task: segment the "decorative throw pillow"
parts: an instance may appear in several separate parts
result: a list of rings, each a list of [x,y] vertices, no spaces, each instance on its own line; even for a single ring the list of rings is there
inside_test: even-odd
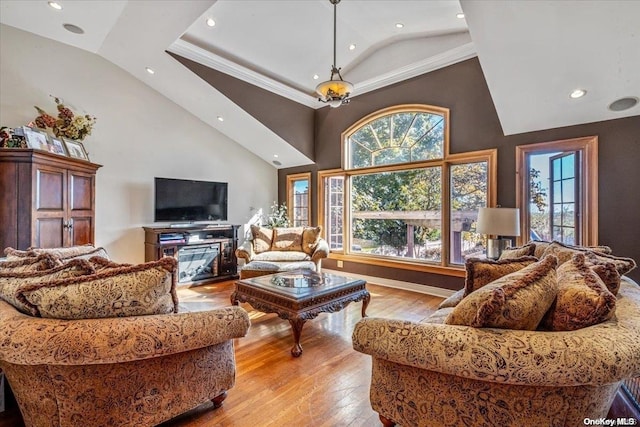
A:
[[[34,314],[34,310],[17,296],[20,291],[36,283],[61,280],[67,280],[78,276],[87,275],[95,273],[95,269],[85,260],[74,260],[49,270],[26,272],[0,272],[0,298],[6,301],[22,312],[29,314]]]
[[[553,331],[572,331],[603,322],[611,318],[615,311],[616,298],[606,287],[598,275],[585,264],[585,255],[581,253],[576,253],[571,260],[560,265],[557,270],[558,291],[556,300],[546,314],[541,324],[541,328]]]
[[[85,245],[80,245],[68,247],[46,248],[37,248],[35,247],[29,248],[29,253],[36,255],[47,253],[51,254],[63,260],[68,260],[87,254],[91,254],[91,256],[96,256],[102,253],[106,254],[105,248],[97,248],[90,244]]]
[[[613,295],[617,295],[619,290],[621,281],[621,277],[616,268],[615,264],[611,263],[594,264],[587,261],[584,263],[592,269],[599,277],[607,288]]]
[[[304,227],[302,235],[302,249],[306,254],[311,255],[313,254],[320,238],[322,230],[322,227],[318,226],[319,227]]]
[[[554,241],[547,245],[543,253],[543,256],[550,254],[557,255],[560,264],[571,260],[574,254],[579,253],[593,253],[603,257],[611,256],[606,253],[606,251],[611,249],[605,246],[591,246],[593,247],[567,245],[557,241]]]
[[[11,247],[7,247],[4,251],[5,256],[6,255],[7,260],[12,260],[33,256],[29,251],[24,251],[15,249]]]
[[[44,254],[37,257],[24,257],[6,261],[0,261],[0,272],[10,273],[39,271],[48,270],[63,264],[55,257],[49,254]]]
[[[534,254],[532,255],[536,257],[536,258],[541,259],[543,256],[544,252],[546,249],[551,243],[552,242],[545,241],[533,240],[528,243],[533,243],[535,246]]]
[[[493,281],[508,274],[518,271],[525,267],[538,261],[536,257],[522,257],[513,259],[497,260],[473,258],[467,259],[465,263],[466,272],[465,283],[465,296]]]
[[[60,258],[64,263],[72,259],[89,259],[93,257],[100,257],[108,260],[109,256],[105,248],[99,247],[91,251],[82,254],[64,258]]]
[[[137,265],[106,269],[95,274],[63,280],[54,280],[36,283],[23,287],[18,294],[18,299],[26,305],[36,315],[48,318],[69,319],[78,319],[133,316],[171,313],[177,312],[178,302],[175,288],[176,284],[175,274],[177,263],[174,258],[166,257],[159,260]]]
[[[532,242],[527,244],[519,247],[509,247],[502,251],[501,256],[500,254],[499,260],[508,259],[519,258],[525,256],[534,256],[536,246]]]
[[[303,227],[284,227],[280,228],[275,228],[272,246],[272,250],[277,251],[302,251],[302,241]]]
[[[584,250],[569,246],[556,241],[554,241],[548,245],[544,251],[543,256],[549,255],[553,255],[557,257],[560,265],[572,259],[573,256],[577,253],[584,253]]]
[[[636,267],[636,263],[633,259],[629,258],[621,257],[617,257],[609,254],[599,253],[589,251],[584,253],[587,261],[593,264],[600,264],[613,263],[616,269],[621,276],[631,271]]]
[[[270,229],[253,225],[252,224],[251,229],[252,239],[254,252],[257,254],[263,252],[271,250],[273,239],[273,229]]]
[[[123,267],[129,267],[133,265],[133,264],[122,263],[118,263],[114,262],[107,258],[100,256],[93,256],[88,259],[89,263],[95,268],[96,272],[102,271],[102,270],[118,268]]]
[[[445,320],[445,324],[462,325],[477,327],[489,327],[509,329],[535,330],[554,300],[557,292],[556,273],[557,259],[553,256],[547,256],[541,260],[529,265],[518,271],[504,276],[468,295],[457,305]]]
[[[611,247],[599,245],[595,246],[589,246],[569,245],[563,244],[559,242],[553,241],[566,247],[582,251],[586,251],[589,250],[600,253],[611,254],[612,252]],[[533,243],[535,246],[535,250],[533,255],[539,258],[543,257],[544,252],[547,248],[553,242],[533,240],[528,243]]]
[[[437,309],[440,310],[440,309],[454,307],[464,298],[465,294],[465,288],[462,288],[444,300],[438,305]]]

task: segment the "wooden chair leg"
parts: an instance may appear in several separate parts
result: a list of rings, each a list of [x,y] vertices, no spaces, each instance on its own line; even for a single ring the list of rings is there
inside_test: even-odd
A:
[[[396,425],[396,423],[388,419],[382,415],[379,415],[379,418],[384,427],[395,427]]]
[[[227,396],[227,392],[226,391],[217,396],[212,399],[213,404],[213,408],[216,409],[222,406],[223,401],[225,400]]]

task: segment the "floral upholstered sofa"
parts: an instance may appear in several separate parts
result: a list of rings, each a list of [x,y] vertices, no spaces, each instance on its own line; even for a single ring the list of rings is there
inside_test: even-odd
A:
[[[247,313],[237,306],[205,311],[181,312],[175,292],[175,261],[172,257],[139,265],[117,264],[95,254],[94,249],[82,247],[73,249],[85,253],[70,255],[70,250],[46,251],[15,255],[18,251],[10,251],[8,260],[0,262],[0,367],[4,372],[16,398],[26,426],[154,426],[208,401],[218,408],[235,382],[235,360],[233,339],[245,336],[250,324]]]
[[[327,243],[321,236],[322,227],[284,227],[268,228],[251,225],[251,240],[246,241],[243,245],[236,250],[236,257],[245,261],[240,271],[240,278],[243,279],[292,270],[305,269],[320,272],[322,259],[327,257],[329,253],[329,247]]]
[[[579,427],[586,418],[599,419],[606,416],[622,380],[640,375],[640,287],[631,279],[620,274],[636,266],[633,260],[555,244],[547,253],[539,252],[540,259],[528,254],[498,261],[468,260],[465,288],[441,304],[441,308],[421,323],[397,319],[365,318],[357,324],[353,333],[353,347],[358,351],[372,356],[371,404],[385,426],[529,426]]]

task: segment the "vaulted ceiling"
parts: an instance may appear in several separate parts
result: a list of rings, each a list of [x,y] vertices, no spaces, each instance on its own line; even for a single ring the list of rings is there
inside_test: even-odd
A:
[[[476,56],[482,67],[505,134],[513,134],[636,115],[640,115],[640,105],[616,112],[607,107],[618,98],[640,97],[640,30],[634,19],[640,16],[640,1],[573,1],[375,0],[342,0],[337,7],[337,66],[342,67],[342,76],[355,85],[354,96]],[[117,65],[270,163],[277,153],[280,168],[308,164],[311,160],[216,89],[177,62],[168,52],[174,53],[285,97],[310,108],[328,108],[313,95],[316,84],[329,78],[333,57],[333,7],[328,0],[265,0],[61,1],[62,10],[55,10],[44,1],[3,0],[0,4],[0,22],[98,54]],[[586,96],[573,100],[568,95],[576,88],[586,89]],[[62,25],[71,23],[85,31],[82,35],[68,31]],[[209,18],[215,20],[215,26],[206,25]]]

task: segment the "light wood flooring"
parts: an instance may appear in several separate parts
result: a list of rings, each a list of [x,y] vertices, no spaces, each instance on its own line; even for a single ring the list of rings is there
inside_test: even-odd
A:
[[[301,342],[304,351],[301,357],[293,358],[290,353],[293,342],[290,324],[273,314],[265,314],[252,309],[249,304],[241,304],[249,313],[252,324],[247,336],[235,341],[237,368],[236,385],[230,391],[221,409],[212,410],[210,402],[164,424],[161,427],[205,427],[213,426],[266,427],[270,426],[315,427],[380,426],[378,416],[370,407],[369,394],[371,358],[353,350],[351,336],[354,326],[361,317],[361,302],[357,302],[336,313],[324,313],[304,325]],[[418,321],[432,313],[442,298],[397,289],[367,284],[372,299],[367,310],[368,317],[399,318]],[[191,310],[212,308],[229,305],[234,284],[230,281],[209,285],[179,289],[178,293],[181,304]],[[0,416],[0,427],[23,426],[15,406]]]

